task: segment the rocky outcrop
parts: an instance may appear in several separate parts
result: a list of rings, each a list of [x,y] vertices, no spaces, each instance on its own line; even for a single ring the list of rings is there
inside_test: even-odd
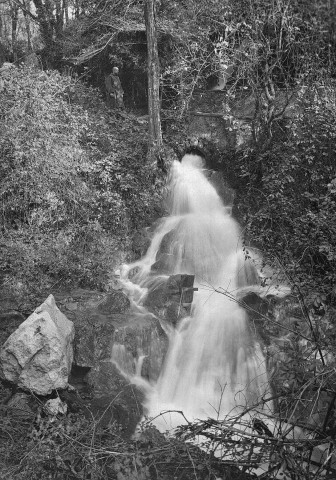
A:
[[[34,311],[5,342],[0,352],[0,377],[13,383],[23,390],[27,390],[39,395],[46,395],[57,389],[63,389],[67,387],[73,358],[73,351],[74,327],[72,322],[57,308],[54,297],[50,295],[45,302]]]
[[[121,369],[127,376],[131,377],[135,375],[142,376],[147,380],[154,381],[158,379],[168,346],[168,340],[166,335],[157,318],[150,315],[143,315],[140,317],[131,319],[130,321],[116,328],[113,336],[112,359]]]
[[[17,419],[33,421],[36,415],[37,409],[36,403],[34,398],[29,394],[24,392],[17,392],[9,399],[6,405],[8,411],[11,417],[13,417]]]
[[[243,89],[235,96],[234,100],[229,99],[227,93],[226,89],[222,90],[212,89],[214,90],[201,91],[193,95],[188,111],[189,120],[187,126],[187,132],[189,137],[193,139],[193,143],[197,139],[204,142],[208,142],[219,147],[222,151],[226,151],[232,148],[240,148],[247,145],[251,141],[252,135],[252,123],[256,116],[256,107],[257,103],[255,94]],[[283,91],[279,90],[274,100],[275,113],[286,119],[291,118],[298,107],[297,104],[298,93],[294,91]],[[258,93],[267,104],[267,100],[261,92]]]
[[[109,315],[114,314],[125,314],[129,313],[130,309],[130,301],[124,293],[120,291],[110,291],[105,297],[99,304],[97,308],[99,312],[105,314]]]
[[[145,314],[132,307],[128,298],[121,290],[111,289],[108,293],[79,290],[67,294],[58,294],[57,300],[63,310],[73,321],[75,326],[74,359],[70,382],[86,400],[86,404],[99,423],[106,424],[115,421],[121,424],[124,433],[131,434],[143,414],[143,387],[148,387],[146,380],[154,380],[158,377],[168,345],[168,340],[159,320],[150,313]],[[75,395],[67,392],[70,397]]]
[[[129,300],[121,290],[112,290],[108,293],[99,295],[76,302],[77,308],[71,312],[76,331],[74,346],[74,365],[81,368],[96,369],[101,362],[108,362],[115,361],[127,376],[135,375],[137,371],[137,365],[141,358],[146,357],[148,368],[146,372],[146,378],[157,379],[168,345],[168,341],[158,319],[151,314],[144,314],[131,309]],[[123,358],[119,357],[120,365],[112,353],[124,351]],[[64,302],[64,306],[67,310],[68,303]],[[125,367],[125,358],[127,358],[127,367]],[[96,383],[95,388],[101,389]]]
[[[71,412],[81,395],[86,408],[104,424],[114,420],[122,424],[124,432],[132,433],[143,414],[144,389],[149,388],[149,382],[155,382],[159,376],[168,346],[168,338],[162,325],[166,323],[174,324],[187,313],[188,307],[185,303],[192,301],[192,292],[188,290],[185,276],[173,276],[168,279],[161,289],[150,294],[148,301],[148,311],[139,309],[133,305],[121,289],[112,289],[107,292],[88,291],[79,289],[69,292],[59,292],[54,295],[63,314],[56,306],[54,297],[50,296],[26,321],[17,312],[6,310],[6,325],[10,321],[11,328],[3,332],[10,336],[4,344],[1,353],[1,376],[23,390],[33,392],[40,395],[48,395],[55,389],[62,389],[72,384],[76,389],[61,391],[60,395],[68,404]],[[54,406],[55,398],[46,407],[50,414],[57,410],[57,414],[63,413],[63,409],[58,411]],[[13,333],[12,324],[14,320],[17,328]],[[69,350],[73,342],[73,354]],[[62,357],[62,351],[67,353]],[[21,395],[18,400],[22,403]]]
[[[101,363],[114,362],[125,377],[143,374],[147,379],[156,380],[159,374],[168,346],[168,339],[158,319],[150,314],[141,314],[133,312],[126,314],[114,314],[102,313],[99,307],[95,308],[91,305],[90,309],[77,312],[76,326],[74,366],[96,370]],[[144,372],[139,371],[138,365],[145,359],[146,368]],[[97,390],[102,390],[96,379],[93,386]],[[94,376],[90,374],[87,378],[91,384]]]
[[[94,395],[90,402],[90,409],[101,425],[107,425],[114,421],[121,425],[124,434],[133,434],[136,426],[144,414],[143,410],[144,394],[136,385],[132,383],[121,373],[119,368],[112,361],[101,361],[90,370],[86,376],[86,380],[93,390]]]
[[[157,316],[166,322],[174,326],[183,318],[190,315],[190,309],[193,298],[194,275],[178,274],[176,275],[172,275],[167,279],[163,279],[162,282],[149,292],[145,301],[144,304],[147,308]],[[160,259],[165,255],[160,253]]]

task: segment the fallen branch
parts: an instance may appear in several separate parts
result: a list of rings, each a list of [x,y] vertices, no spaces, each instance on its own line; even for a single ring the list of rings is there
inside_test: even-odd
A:
[[[186,111],[185,113],[188,115],[194,116],[207,117],[221,118],[224,119],[228,115],[225,113],[206,112],[192,111]],[[233,115],[234,119],[246,121],[252,121],[252,118],[250,117],[240,117]]]

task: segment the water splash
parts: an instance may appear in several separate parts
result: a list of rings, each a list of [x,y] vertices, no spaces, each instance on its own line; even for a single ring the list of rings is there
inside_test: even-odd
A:
[[[124,268],[121,275],[124,286],[131,293],[134,302],[139,304],[150,289],[165,276],[181,273],[195,275],[195,286],[199,290],[195,293],[190,317],[183,319],[174,331],[170,332],[170,344],[163,369],[147,400],[148,415],[154,417],[164,410],[180,410],[188,419],[213,417],[222,418],[235,408],[255,405],[269,390],[264,357],[260,346],[252,334],[245,311],[236,300],[241,290],[258,282],[255,266],[245,261],[240,240],[240,229],[229,213],[231,209],[224,206],[221,199],[206,177],[201,157],[186,154],[181,163],[176,161],[172,166],[169,202],[171,215],[161,221],[146,256],[141,260]],[[170,417],[168,423],[156,421],[157,426],[163,430],[181,424],[181,416],[176,419]],[[131,282],[128,278],[129,271],[138,270]]]

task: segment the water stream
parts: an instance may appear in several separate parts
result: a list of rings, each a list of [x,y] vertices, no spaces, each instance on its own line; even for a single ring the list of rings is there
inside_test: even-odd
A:
[[[141,312],[144,308],[142,304],[148,290],[170,275],[181,273],[195,276],[195,290],[190,316],[182,320],[175,329],[169,326],[169,349],[160,375],[156,383],[148,387],[146,407],[149,416],[156,417],[163,411],[182,411],[188,419],[213,417],[222,418],[234,409],[256,404],[269,390],[265,361],[261,347],[248,320],[245,310],[237,303],[241,291],[258,283],[258,277],[255,267],[245,260],[241,242],[240,228],[231,215],[229,206],[225,206],[214,188],[208,180],[201,157],[186,154],[181,161],[172,165],[169,199],[170,215],[162,220],[155,233],[150,247],[144,258],[132,265],[124,266],[121,272],[121,281],[136,308]],[[155,421],[162,431],[181,423],[181,415],[170,414]],[[129,279],[129,273],[137,269],[136,275]]]

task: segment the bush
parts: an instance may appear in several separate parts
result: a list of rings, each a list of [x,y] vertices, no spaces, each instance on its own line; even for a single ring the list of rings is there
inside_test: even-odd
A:
[[[0,167],[0,184],[2,232],[0,275],[2,286],[20,296],[43,294],[52,286],[78,285],[93,288],[103,288],[109,272],[128,252],[134,230],[150,224],[158,215],[160,196],[160,173],[147,158],[146,125],[140,125],[132,115],[109,111],[102,100],[98,91],[68,76],[23,67],[10,69],[3,74],[3,84],[0,94],[0,153],[2,160]]]
[[[284,268],[291,281],[307,291],[311,288],[328,295],[333,294],[333,285],[335,281],[336,221],[335,213],[336,201],[335,177],[336,137],[336,105],[333,88],[315,88],[298,98],[295,114],[288,124],[280,124],[269,145],[264,150],[250,149],[244,151],[239,157],[237,171],[241,178],[238,199],[239,213],[246,225],[247,236],[261,248],[270,258],[277,259]]]
[[[0,193],[2,200],[2,218],[4,226],[11,227],[22,225],[37,226],[42,229],[71,220],[82,214],[90,199],[90,191],[88,185],[83,180],[83,174],[87,168],[87,158],[79,143],[79,135],[85,124],[85,116],[81,110],[68,104],[66,91],[71,84],[71,79],[54,72],[50,73],[24,68],[13,68],[4,75],[3,86],[0,96],[0,116],[1,120],[0,149],[2,160],[0,168]]]

